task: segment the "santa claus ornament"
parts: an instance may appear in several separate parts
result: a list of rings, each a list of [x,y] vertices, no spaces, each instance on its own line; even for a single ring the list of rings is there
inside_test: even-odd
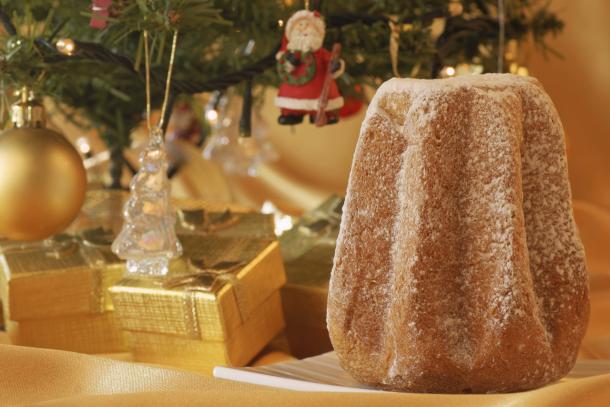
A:
[[[344,72],[345,62],[339,58],[340,46],[337,42],[333,47],[332,52],[322,47],[325,34],[325,24],[321,16],[317,11],[302,10],[297,12],[287,21],[281,49],[276,55],[277,67],[281,82],[275,103],[281,110],[281,114],[278,119],[279,124],[286,125],[294,125],[302,122],[305,115],[309,115],[310,121],[318,126],[337,123],[339,119],[339,111],[344,103],[335,80]]]

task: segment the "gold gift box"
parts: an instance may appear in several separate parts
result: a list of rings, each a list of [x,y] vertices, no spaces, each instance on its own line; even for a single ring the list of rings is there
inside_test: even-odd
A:
[[[286,281],[278,242],[271,240],[193,235],[179,235],[184,251],[183,257],[170,265],[170,271],[167,276],[158,278],[126,278],[110,289],[117,317],[125,333],[129,348],[137,361],[168,365],[208,373],[216,365],[244,366],[284,327],[279,289]]]
[[[272,215],[253,212],[237,207],[220,210],[213,208],[208,209],[205,203],[183,202],[177,212],[178,217],[177,228],[177,232],[181,234],[190,234],[207,235],[211,234],[221,237],[242,237],[268,239],[275,239],[274,224],[274,219]]]
[[[192,234],[207,235],[212,234],[225,237],[247,237],[275,239],[273,216],[256,212],[249,208],[234,204],[215,203],[196,199],[174,199],[173,203],[177,210],[177,216],[176,229],[179,234]],[[85,203],[78,218],[68,229],[68,233],[77,235],[84,230],[91,230],[101,227],[117,232],[121,229],[123,221],[121,214],[124,204],[129,199],[129,193],[124,190],[88,190]]]
[[[86,253],[91,249],[67,237],[65,241],[54,241],[14,247],[0,246],[0,250],[4,249],[0,257],[0,263],[2,270],[0,277],[1,294],[5,309],[5,316],[7,320],[23,321],[83,314],[99,313],[112,310],[112,303],[106,289],[121,278],[125,266],[117,260],[113,263],[106,263],[103,257],[96,257],[94,261],[90,257],[94,252]]]
[[[126,348],[123,334],[118,327],[113,312],[105,312],[100,314],[78,315],[56,318],[22,321],[7,321],[7,331],[12,344],[56,349],[84,353],[97,354],[123,352]]]
[[[122,335],[113,317],[111,299],[107,289],[122,277],[124,266],[116,260],[110,261],[112,255],[96,248],[89,247],[79,240],[67,235],[62,235],[46,241],[32,243],[0,242],[0,297],[2,301],[6,329],[13,344],[19,345],[51,348],[88,353],[106,353],[123,351],[125,347]]]
[[[329,281],[332,268],[336,239],[338,234],[343,198],[336,196],[332,196],[317,208],[305,214],[292,229],[283,234],[280,240],[287,278],[287,283],[282,289],[282,302],[287,325],[286,333],[292,354],[299,358],[303,358],[317,355],[333,350],[326,326],[326,313]]]
[[[321,245],[313,248],[298,258],[286,262],[285,266],[287,277],[287,283],[282,289],[282,302],[287,325],[286,332],[291,352],[297,358],[309,357],[332,351],[332,347],[326,325],[326,314],[329,280],[335,246]]]
[[[124,263],[109,250],[116,231],[120,230],[122,224],[121,209],[130,195],[124,191],[108,190],[89,190],[83,207],[78,217],[66,231],[66,235],[56,236],[50,240],[31,243],[22,243],[0,240],[0,300],[5,318],[5,327],[14,344],[61,349],[86,353],[114,353],[126,350],[124,335],[117,324],[108,287],[115,284],[123,277]],[[239,236],[252,235],[263,238],[274,238],[272,216],[251,212],[247,209],[236,205],[228,206],[198,200],[175,201],[179,207],[177,229],[182,234],[202,235]]]

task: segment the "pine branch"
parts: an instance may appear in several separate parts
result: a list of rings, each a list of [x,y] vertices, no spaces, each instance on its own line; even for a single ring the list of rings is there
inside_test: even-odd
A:
[[[275,56],[281,45],[277,44],[272,51],[257,61],[239,70],[205,81],[188,81],[174,80],[172,84],[172,92],[177,93],[193,94],[227,89],[227,88],[248,80],[275,66]],[[76,47],[76,53],[72,57],[56,53],[45,58],[46,63],[60,63],[70,59],[88,59],[111,64],[118,64],[133,73],[142,77],[144,71],[136,71],[132,60],[126,56],[115,53],[98,43],[75,41]],[[388,24],[389,19],[384,16],[375,16],[353,13],[330,15],[327,20],[327,28],[339,28],[356,23],[371,25],[381,22]],[[151,75],[151,80],[159,85],[164,85],[165,72],[153,71]],[[433,11],[417,17],[425,20],[445,16],[445,11]],[[47,42],[39,38],[37,41],[44,44],[47,49],[54,48]],[[414,21],[415,17],[404,19],[402,23],[408,23]]]
[[[190,81],[172,80],[172,92],[177,94],[181,93],[192,94],[226,89],[231,86],[238,84],[259,74],[275,65],[275,55],[279,49],[279,44],[274,50],[259,60],[237,71],[206,81]],[[56,52],[53,46],[43,39],[37,39],[37,43],[41,44],[45,49],[55,51],[50,55],[45,57],[45,63],[62,63],[71,60],[92,60],[115,65],[119,65],[128,71],[143,78],[145,69],[141,66],[139,71],[135,70],[133,61],[127,57],[111,51],[100,44],[87,42],[75,41],[76,51],[72,57]],[[164,86],[166,71],[151,70],[151,80],[159,86]]]
[[[9,16],[2,10],[0,8],[0,22],[8,35],[13,36],[17,34],[17,31],[15,27],[12,23]]]
[[[10,87],[26,84],[72,108],[93,125],[104,129],[104,138],[111,147],[129,146],[129,132],[142,121],[144,67],[135,63],[142,29],[147,29],[151,35],[153,104],[161,103],[168,49],[162,46],[163,38],[177,28],[182,32],[171,96],[221,90],[245,83],[266,86],[277,86],[278,78],[274,71],[276,54],[286,19],[301,7],[303,3],[262,0],[177,0],[115,1],[105,30],[89,29],[90,9],[83,18],[83,12],[91,5],[90,0],[62,0],[60,4],[53,0],[30,0],[26,2],[0,0],[0,23],[7,35],[0,31],[0,75]],[[361,0],[350,2],[324,2],[312,0],[313,8],[321,10],[326,17],[327,43],[340,40],[344,49],[343,57],[349,67],[351,82],[341,79],[339,85],[351,87],[355,83],[376,85],[392,75],[388,46],[390,30],[388,15],[395,16],[404,29],[400,31],[398,62],[401,72],[420,77],[436,77],[444,66],[466,63],[482,64],[486,71],[494,68],[498,26],[494,11],[497,0],[461,0],[465,11],[459,16],[449,16],[449,0]],[[512,3],[506,22],[506,40],[522,40],[529,34],[540,49],[545,49],[545,37],[561,32],[562,23],[546,4],[540,6],[533,0]],[[76,55],[69,56],[59,53],[55,47],[55,40],[62,37],[75,39]],[[432,21],[438,18],[446,20],[444,32],[436,39],[432,33]],[[20,36],[14,26],[40,26],[42,33]],[[243,55],[244,44],[254,44],[253,54]]]

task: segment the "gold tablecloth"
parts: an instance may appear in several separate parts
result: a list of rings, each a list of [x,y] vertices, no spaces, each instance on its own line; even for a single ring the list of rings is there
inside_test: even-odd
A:
[[[395,405],[416,406],[536,406],[607,406],[610,399],[610,374],[559,382],[534,391],[509,394],[479,395],[441,395],[398,393],[310,393],[281,390],[214,379],[187,372],[144,366],[68,352],[0,345],[0,405],[89,406],[156,406],[160,405],[201,406],[337,406],[391,406]]]
[[[148,366],[68,352],[29,348],[0,344],[0,405],[89,406],[147,406],[170,405],[207,406],[344,406],[391,406],[395,405],[422,406],[541,406],[610,406],[610,374],[584,378],[564,380],[533,391],[509,394],[483,395],[442,395],[395,393],[366,394],[362,393],[309,393],[281,390],[214,379],[183,371]],[[591,316],[589,328],[580,353],[580,358],[610,359],[610,251],[607,247],[610,240],[610,213],[590,204],[576,202],[574,206],[577,220],[586,249],[591,279]],[[0,335],[0,343],[7,340]]]

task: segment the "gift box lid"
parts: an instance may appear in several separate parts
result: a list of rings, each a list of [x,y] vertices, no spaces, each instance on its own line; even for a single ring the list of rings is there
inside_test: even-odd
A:
[[[193,235],[179,235],[184,251],[183,257],[171,263],[168,275],[160,278],[126,278],[110,288],[114,306],[123,329],[136,332],[151,332],[212,341],[227,341],[236,329],[256,313],[259,306],[285,283],[285,275],[278,242],[265,239],[237,238]]]
[[[31,243],[20,243],[5,241],[0,244],[0,297],[4,305],[4,315],[7,320],[21,321],[81,314],[101,313],[112,309],[111,301],[106,289],[120,279],[123,272],[123,265],[110,253],[87,245],[83,241],[68,235],[59,235],[49,240]]]

